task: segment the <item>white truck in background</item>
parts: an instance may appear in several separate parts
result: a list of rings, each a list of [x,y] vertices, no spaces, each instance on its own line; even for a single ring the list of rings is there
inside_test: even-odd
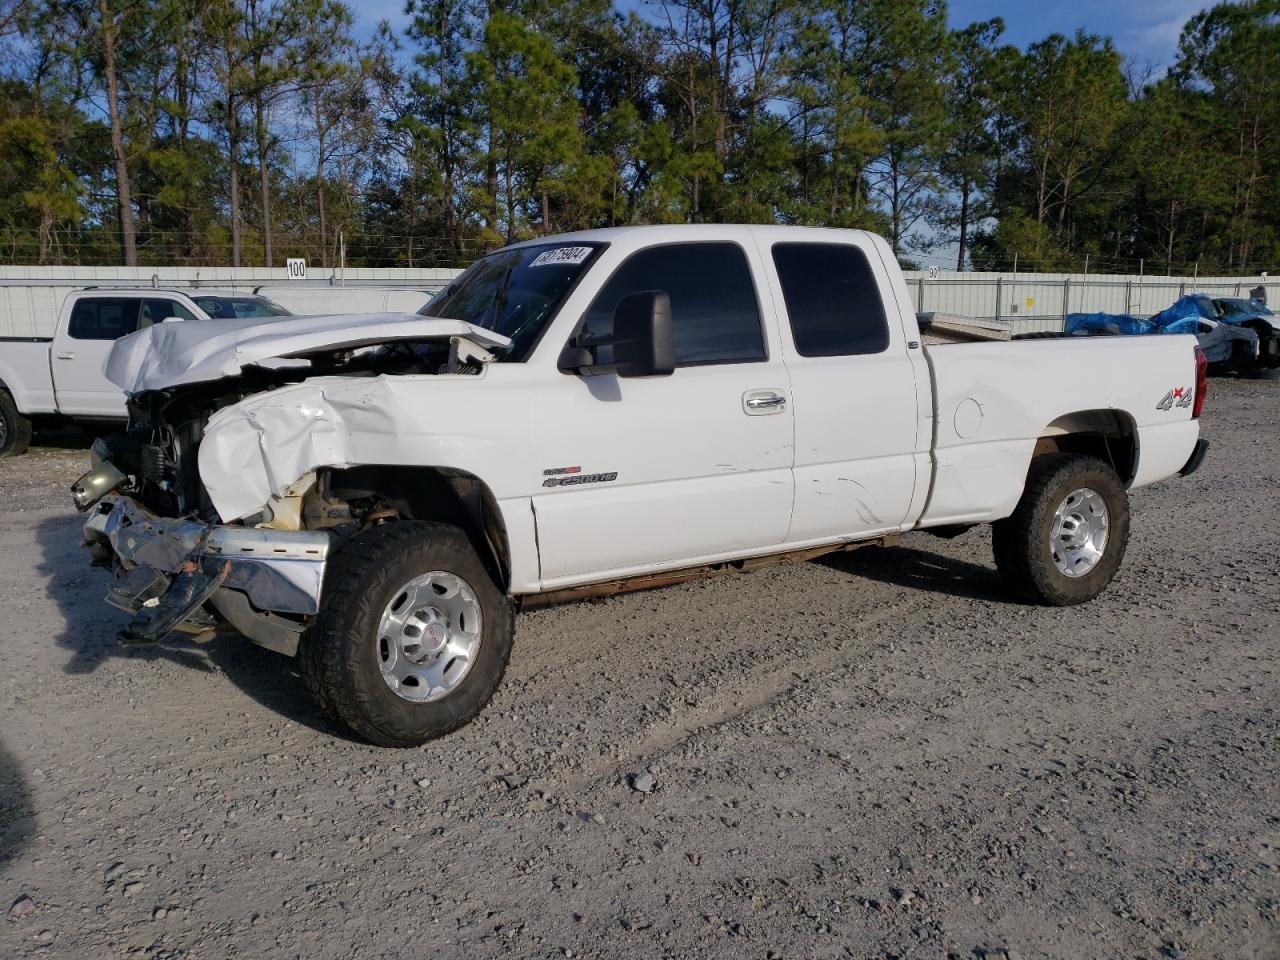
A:
[[[73,489],[92,559],[117,573],[109,600],[134,613],[121,642],[156,642],[175,629],[196,633],[227,629],[299,660],[307,686],[334,719],[377,745],[413,746],[465,724],[483,708],[504,675],[519,606],[653,586],[895,539],[909,529],[948,534],[991,522],[997,568],[1013,590],[1043,604],[1078,604],[1102,593],[1122,562],[1129,530],[1128,490],[1196,470],[1205,452],[1197,421],[1204,398],[1204,359],[1193,336],[1039,340],[924,346],[903,275],[888,244],[865,232],[784,227],[700,225],[620,228],[545,238],[504,248],[480,259],[423,309],[420,315],[226,321],[216,333],[200,324],[156,325],[120,340],[107,364],[110,380],[130,393],[130,430],[95,443],[96,466]],[[767,600],[785,618],[785,597]]]
[[[116,339],[166,320],[208,320],[212,318],[289,316],[289,312],[266,297],[211,289],[117,288],[88,288],[70,293],[63,302],[52,337],[0,337],[0,457],[22,454],[30,442],[34,419],[71,421],[90,425],[127,420],[124,392],[106,378],[102,368]]]

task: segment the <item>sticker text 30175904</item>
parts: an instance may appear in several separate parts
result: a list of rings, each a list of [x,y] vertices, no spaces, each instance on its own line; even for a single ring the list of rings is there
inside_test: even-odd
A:
[[[530,267],[557,265],[574,265],[581,264],[590,254],[593,248],[588,246],[567,246],[553,248],[539,253],[530,263]]]

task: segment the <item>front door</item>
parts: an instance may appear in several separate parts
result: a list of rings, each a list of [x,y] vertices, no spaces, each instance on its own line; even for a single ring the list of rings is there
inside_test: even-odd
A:
[[[92,296],[79,298],[73,305],[66,329],[59,330],[52,345],[52,368],[59,412],[84,417],[123,418],[127,416],[123,391],[107,380],[103,372],[103,365],[116,340],[138,329],[141,300],[136,297]]]
[[[723,556],[766,551],[784,541],[792,506],[793,423],[789,382],[776,345],[766,335],[753,276],[754,252],[728,241],[655,246],[635,253],[614,272],[584,316],[585,329],[595,336],[608,335],[616,302],[630,293],[663,289],[670,296],[677,369],[668,377],[627,378],[565,374],[535,395],[535,444],[543,477],[534,504],[543,584],[553,586],[684,565]]]
[[[59,412],[76,416],[124,419],[127,415],[125,397],[121,389],[107,379],[102,369],[116,339],[172,317],[195,321],[195,315],[177,300],[159,295],[144,297],[117,297],[96,295],[80,296],[73,305],[66,329],[59,331],[52,346],[52,366]]]

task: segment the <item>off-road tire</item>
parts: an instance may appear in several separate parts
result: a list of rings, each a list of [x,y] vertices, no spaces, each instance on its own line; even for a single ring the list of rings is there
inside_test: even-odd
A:
[[[299,646],[299,664],[306,686],[323,711],[344,728],[375,745],[390,747],[413,747],[449,733],[468,723],[483,709],[502,680],[510,654],[514,631],[514,606],[497,584],[463,531],[449,524],[397,520],[376,526],[350,540],[331,560],[327,571],[321,611]],[[377,636],[381,614],[397,589],[416,576],[432,570],[448,571],[464,579],[474,591],[481,605],[482,634],[477,659],[456,689],[437,701],[415,703],[401,698],[384,682],[378,660]]]
[[[32,438],[32,422],[19,412],[11,394],[7,390],[0,389],[0,417],[3,421],[3,429],[0,433],[4,438],[0,445],[0,459],[23,454],[28,448]]]
[[[1034,459],[1022,497],[1012,515],[993,524],[993,548],[997,568],[1004,582],[1020,596],[1045,605],[1064,606],[1086,602],[1101,594],[1110,583],[1123,560],[1129,534],[1130,508],[1124,485],[1112,467],[1098,458],[1080,454],[1053,453]],[[1081,577],[1070,577],[1059,570],[1053,560],[1050,539],[1055,512],[1069,493],[1080,488],[1089,488],[1100,494],[1107,508],[1109,524],[1106,544],[1094,567]]]

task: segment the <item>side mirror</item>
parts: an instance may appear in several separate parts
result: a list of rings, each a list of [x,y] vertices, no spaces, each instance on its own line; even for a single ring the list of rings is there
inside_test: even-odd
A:
[[[675,368],[670,299],[666,291],[652,290],[634,293],[620,299],[615,309],[612,335],[607,337],[590,337],[581,335],[561,354],[560,369],[587,375],[614,372],[617,376],[627,378],[671,375]],[[612,362],[598,364],[598,349],[605,346],[612,348]]]
[[[667,292],[654,290],[630,294],[619,301],[615,309],[612,343],[616,372],[619,377],[669,376],[675,369],[670,300]]]

